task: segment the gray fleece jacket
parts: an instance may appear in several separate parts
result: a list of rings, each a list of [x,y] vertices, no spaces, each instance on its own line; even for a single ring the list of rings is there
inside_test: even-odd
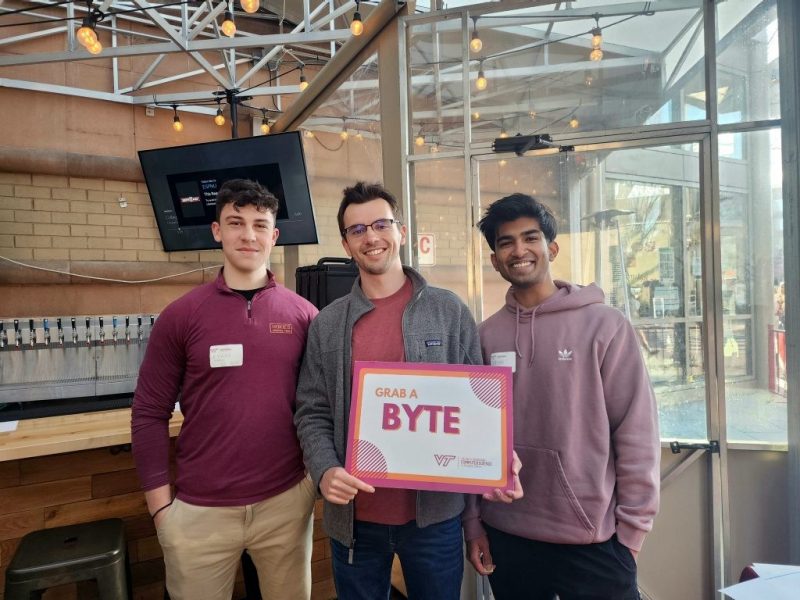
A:
[[[295,422],[306,465],[317,488],[324,473],[330,468],[343,466],[345,462],[347,429],[350,409],[352,373],[351,358],[353,324],[375,307],[364,294],[357,279],[349,295],[337,300],[322,310],[310,326],[305,355],[299,377]],[[475,322],[467,307],[450,291],[428,286],[420,274],[408,267],[403,268],[413,285],[413,294],[403,314],[402,323],[406,362],[460,364],[482,364],[480,344]],[[420,528],[458,516],[465,507],[463,494],[421,491],[417,493],[416,522]],[[352,502],[346,505],[336,505],[325,501],[323,523],[328,536],[352,548],[354,511]]]

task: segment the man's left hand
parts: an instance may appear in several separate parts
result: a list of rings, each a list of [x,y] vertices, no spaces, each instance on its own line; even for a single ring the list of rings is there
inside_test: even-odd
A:
[[[524,493],[520,482],[519,473],[522,467],[522,464],[516,452],[517,451],[513,451],[512,468],[514,486],[514,490],[501,490],[496,488],[491,492],[487,492],[482,495],[483,499],[488,501],[497,502],[510,503],[523,497]]]

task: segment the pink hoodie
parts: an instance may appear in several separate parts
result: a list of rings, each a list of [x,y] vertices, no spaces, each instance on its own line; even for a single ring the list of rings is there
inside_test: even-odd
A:
[[[470,541],[483,533],[478,517],[493,527],[526,538],[552,543],[581,544],[603,542],[615,533],[625,546],[639,550],[658,510],[660,448],[655,400],[633,327],[620,311],[603,303],[603,291],[594,284],[584,287],[556,280],[557,292],[536,308],[527,309],[517,304],[511,289],[506,296],[507,305],[480,325],[483,356],[486,364],[507,364],[502,358],[516,363],[514,378],[514,446],[522,462],[521,479],[525,497],[509,505],[482,501],[479,508],[474,504],[464,512],[465,537]]]

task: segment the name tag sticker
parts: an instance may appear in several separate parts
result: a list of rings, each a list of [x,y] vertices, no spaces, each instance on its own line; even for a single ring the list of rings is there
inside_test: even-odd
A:
[[[500,352],[492,353],[490,357],[490,362],[492,366],[511,367],[513,374],[516,370],[516,352],[512,351],[508,351],[506,352]]]
[[[243,348],[242,344],[228,344],[226,345],[216,345],[210,347],[210,368],[231,367],[243,366]]]

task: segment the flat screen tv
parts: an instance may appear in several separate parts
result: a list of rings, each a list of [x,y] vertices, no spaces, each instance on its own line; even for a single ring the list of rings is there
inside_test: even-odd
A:
[[[278,198],[279,204],[276,225],[280,232],[277,245],[317,244],[318,238],[299,131],[277,134],[158,149],[139,151],[139,157],[165,251],[216,249],[221,246],[212,238],[210,225],[215,219],[217,191],[225,181],[238,178],[257,180]]]

